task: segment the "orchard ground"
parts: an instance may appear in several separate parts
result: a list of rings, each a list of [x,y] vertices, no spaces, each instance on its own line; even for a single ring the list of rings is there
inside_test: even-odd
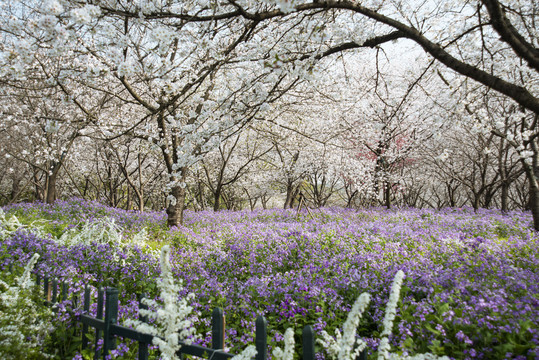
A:
[[[186,291],[196,294],[192,305],[198,314],[193,317],[200,336],[195,342],[210,344],[210,313],[215,306],[223,307],[226,315],[226,347],[235,354],[254,340],[254,320],[259,313],[266,316],[271,337],[269,347],[281,346],[284,332],[289,326],[296,330],[296,343],[301,344],[301,328],[310,323],[319,334],[323,329],[331,334],[342,326],[355,299],[363,292],[371,293],[372,301],[358,328],[358,334],[368,342],[370,355],[376,354],[391,282],[398,269],[406,274],[403,285],[391,341],[393,351],[411,355],[428,352],[457,359],[539,359],[539,241],[539,234],[532,230],[530,213],[517,211],[504,214],[494,210],[450,209],[378,209],[358,210],[327,208],[297,215],[295,210],[187,212],[184,227],[167,229],[165,212],[136,212],[110,208],[97,203],[76,199],[53,204],[27,203],[7,206],[1,229],[0,262],[4,274],[10,263],[24,265],[35,252],[41,256],[34,271],[69,281],[73,289],[81,290],[83,284],[117,286],[121,291],[120,322],[137,318],[137,294],[144,293],[157,298],[156,281],[159,276],[159,249],[167,243],[173,246],[171,262],[178,279],[183,279]],[[44,351],[55,349],[65,356],[83,358],[78,349],[80,339],[72,338],[72,348],[62,348],[60,335],[54,335],[44,343]],[[136,346],[121,342],[113,358],[135,358]],[[54,323],[63,336],[71,334],[67,317],[61,311]],[[326,356],[323,348],[317,348],[319,358]]]

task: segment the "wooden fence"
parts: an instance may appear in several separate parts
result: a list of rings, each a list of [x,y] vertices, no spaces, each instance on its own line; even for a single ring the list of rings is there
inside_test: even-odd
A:
[[[96,317],[89,316],[90,302],[90,288],[85,286],[82,302],[82,313],[79,318],[74,319],[82,324],[82,349],[89,348],[87,335],[92,327],[95,331],[95,351],[94,360],[101,359],[105,360],[110,351],[116,349],[116,337],[126,338],[138,342],[138,360],[148,360],[148,351],[154,336],[137,331],[133,329],[118,325],[118,289],[111,287],[98,289],[97,296],[97,312]],[[180,340],[181,348],[177,353],[180,358],[184,355],[190,355],[204,359],[217,360],[226,360],[236,355],[224,351],[225,337],[225,318],[223,312],[220,308],[214,308],[212,316],[212,343],[210,348],[193,344],[186,344]],[[68,285],[64,282],[59,283],[57,279],[50,280],[46,277],[42,279],[38,274],[36,283],[38,287],[42,286],[44,295],[45,303],[52,306],[60,301],[67,301],[68,291]],[[267,360],[267,320],[262,316],[257,316],[255,324],[255,345],[257,354],[254,360]],[[315,360],[315,336],[312,326],[308,325],[303,328],[302,339],[303,351],[302,360]],[[76,296],[73,300],[73,308],[67,310],[74,314],[74,310],[80,308]],[[357,360],[367,360],[366,349],[360,355]],[[142,297],[139,301],[139,308],[147,309],[147,306],[141,303]],[[101,349],[97,346],[100,339],[103,339],[103,344]],[[139,316],[139,321],[148,322],[144,317]]]

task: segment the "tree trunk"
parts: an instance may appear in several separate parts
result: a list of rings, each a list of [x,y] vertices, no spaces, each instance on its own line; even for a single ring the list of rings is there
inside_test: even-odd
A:
[[[484,199],[483,208],[488,209],[490,208],[497,190],[491,187],[487,189],[486,193],[485,191]]]
[[[300,190],[299,186],[297,186],[294,191],[291,197],[289,207],[293,209],[295,204],[295,201],[297,197],[300,193],[299,188]]]
[[[213,209],[214,211],[218,211],[220,207],[220,203],[222,190],[222,186],[221,184],[217,184],[214,194],[214,205]]]
[[[20,187],[20,182],[21,182],[20,178],[17,178],[13,177],[12,180],[12,188],[10,197],[10,201],[13,201],[18,197],[21,190]]]
[[[254,197],[254,198],[250,195],[248,190],[245,188],[243,189],[247,196],[249,203],[251,212],[252,210],[253,212],[258,201],[258,197]]]
[[[43,201],[43,190],[41,187],[41,179],[39,179],[37,171],[38,170],[34,168],[33,176],[35,193],[35,197],[36,201]]]
[[[136,192],[138,201],[138,208],[139,212],[144,212],[144,201],[143,194],[140,192]]]
[[[353,205],[354,200],[358,194],[358,190],[353,190],[353,191],[347,187],[345,190],[346,190],[347,196],[347,203],[346,208],[352,208],[352,203]]]
[[[139,212],[144,212],[144,184],[142,178],[142,158],[140,152],[138,155],[138,169],[139,177],[138,175],[139,181],[139,187],[137,192],[136,190],[137,199],[138,197]]]
[[[253,211],[255,210],[256,205],[258,201],[258,198],[254,198],[254,199],[249,198],[250,210]]]
[[[539,169],[535,166],[527,163],[525,160],[521,159],[525,172],[527,178],[529,183],[529,191],[530,193],[528,205],[531,211],[533,219],[534,229],[539,232],[539,185],[538,178],[539,178],[537,173]],[[538,155],[534,155],[534,164],[537,164],[536,157]]]
[[[390,209],[391,207],[391,198],[390,185],[389,181],[385,181],[384,195],[385,205],[387,209]]]
[[[131,188],[129,185],[127,188],[127,197],[126,210],[131,210],[132,206],[131,189]]]
[[[51,176],[50,174],[48,177],[46,193],[46,203],[48,204],[53,204],[57,197],[56,184],[57,176],[58,172],[53,172]]]
[[[204,192],[203,183],[200,181],[198,181],[198,194],[199,198],[200,210],[204,210],[206,208],[206,204]]]
[[[283,208],[285,209],[290,208],[292,207],[293,197],[294,187],[292,183],[293,182],[288,181],[287,186],[286,197],[285,202]]]
[[[503,213],[509,212],[508,211],[508,200],[509,188],[509,184],[505,181],[503,181],[501,187],[501,209]]]
[[[83,193],[83,198],[86,198],[88,190],[89,190],[89,178],[87,177],[85,177],[85,183]]]
[[[445,183],[448,195],[449,205],[449,207],[453,207],[451,208],[457,207],[457,203],[456,194],[458,187],[458,183],[456,186],[452,186],[454,182],[452,178],[450,181]]]
[[[537,231],[539,231],[539,188],[538,188],[534,186],[530,186],[530,199],[529,204],[531,212],[532,212],[534,228]]]
[[[500,146],[498,154],[498,171],[500,175],[501,185],[501,209],[502,213],[506,213],[508,210],[508,203],[509,189],[510,183],[507,178],[507,170],[505,162],[507,158],[507,154],[508,150],[505,146],[505,139],[502,137],[500,140]]]
[[[183,224],[183,213],[185,205],[186,189],[179,186],[176,186],[171,189],[170,195],[172,195],[177,201],[173,202],[168,201],[168,206],[166,210],[167,216],[167,225],[170,227],[178,226]]]
[[[479,208],[480,198],[480,194],[473,192],[473,199],[472,206],[474,210],[476,213]]]

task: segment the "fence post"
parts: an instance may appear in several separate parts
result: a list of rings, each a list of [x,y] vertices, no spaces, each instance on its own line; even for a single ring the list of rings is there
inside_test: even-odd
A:
[[[225,328],[225,320],[223,310],[217,307],[213,309],[212,318],[212,349],[220,349],[224,350]]]
[[[83,314],[89,315],[90,303],[90,289],[88,285],[86,285],[84,290],[83,303]],[[81,338],[82,342],[81,347],[82,345],[82,349],[86,349],[88,345],[88,339],[86,335],[87,335],[88,331],[88,325],[84,323],[82,326],[82,333]]]
[[[138,344],[139,347],[138,352],[138,360],[148,360],[149,353],[148,349],[149,345],[148,343],[140,342]],[[142,303],[143,300],[146,296],[146,294],[142,294],[140,297],[139,302],[139,312],[141,308],[142,309],[148,310],[148,306]],[[144,316],[139,313],[139,321],[147,323],[148,321],[148,317]]]
[[[80,295],[81,294],[73,293],[72,296],[71,308],[73,309],[77,309],[79,307]]]
[[[255,360],[267,360],[267,323],[266,319],[262,316],[258,316],[256,320],[255,341],[255,345],[257,352]]]
[[[358,357],[358,360],[367,360],[367,349],[364,349],[360,354]]]
[[[61,284],[61,301],[66,301],[67,299],[68,286],[64,279]]]
[[[97,307],[97,311],[96,318],[99,319],[103,319],[103,314],[104,292],[104,288],[100,287],[98,290]],[[98,348],[98,344],[101,332],[100,330],[96,329],[95,344],[95,354],[94,359],[98,359],[100,356],[100,351]]]
[[[302,335],[303,345],[303,360],[314,360],[315,356],[315,341],[314,332],[312,326],[308,325],[304,327]]]
[[[114,325],[117,323],[118,311],[118,295],[119,291],[115,288],[106,288],[105,318],[104,321],[105,323],[103,349],[103,360],[105,360],[110,350],[113,350],[116,346],[115,336],[110,333],[110,325]]]
[[[49,279],[46,275],[44,278],[43,287],[44,293],[44,297],[45,301],[50,301],[50,292],[49,283]]]
[[[52,297],[51,301],[53,304],[57,302],[58,289],[58,279],[56,278],[54,278],[52,282]]]

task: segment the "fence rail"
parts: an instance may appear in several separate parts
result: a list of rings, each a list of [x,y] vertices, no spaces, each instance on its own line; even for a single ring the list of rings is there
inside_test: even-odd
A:
[[[81,323],[82,349],[89,348],[87,335],[91,328],[95,329],[95,347],[94,360],[105,359],[111,350],[116,349],[116,337],[126,338],[138,342],[138,360],[147,360],[149,355],[149,348],[152,343],[154,336],[137,331],[131,328],[125,327],[118,324],[118,289],[111,287],[97,289],[97,312],[95,318],[89,315],[91,299],[91,289],[87,285],[84,290],[82,308],[83,314],[73,320]],[[210,348],[180,341],[181,349],[176,353],[181,359],[183,355],[189,355],[201,358],[215,360],[227,360],[236,355],[224,351],[225,337],[225,317],[221,308],[214,308],[212,315],[212,343]],[[64,282],[59,283],[57,279],[51,280],[47,277],[41,278],[38,273],[36,281],[38,287],[42,286],[45,304],[53,306],[59,302],[67,300],[68,294],[68,285]],[[262,316],[257,316],[255,323],[255,345],[257,352],[255,360],[267,360],[267,320]],[[315,360],[315,334],[312,326],[308,325],[303,328],[302,339],[303,351],[302,360]],[[73,297],[73,307],[67,310],[73,314],[75,310],[79,308],[78,298]],[[367,360],[366,349],[358,356],[357,360]],[[141,302],[144,296],[139,299],[139,308],[147,309],[146,305]],[[103,339],[102,352],[98,345],[99,339]],[[148,322],[147,318],[139,316],[139,321]]]

